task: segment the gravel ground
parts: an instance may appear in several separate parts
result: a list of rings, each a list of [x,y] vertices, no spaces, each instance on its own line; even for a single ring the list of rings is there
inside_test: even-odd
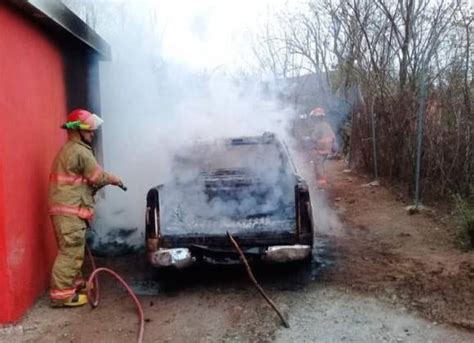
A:
[[[472,333],[447,326],[441,326],[429,321],[421,319],[413,313],[408,312],[406,308],[401,306],[392,306],[372,297],[355,294],[352,291],[321,285],[309,291],[300,292],[297,297],[292,297],[289,301],[291,312],[290,322],[291,328],[278,330],[276,337],[276,342],[424,342],[472,342],[474,338]]]

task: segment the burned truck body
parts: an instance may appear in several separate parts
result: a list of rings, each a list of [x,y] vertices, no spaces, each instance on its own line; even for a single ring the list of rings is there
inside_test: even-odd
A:
[[[238,261],[238,254],[234,252],[227,236],[228,231],[237,240],[248,258],[276,262],[310,259],[313,242],[313,225],[310,199],[307,185],[297,174],[286,148],[272,133],[254,137],[245,137],[221,140],[208,144],[197,144],[174,158],[172,181],[150,189],[147,195],[146,226],[146,244],[149,262],[156,267],[185,267],[195,262],[230,263]]]

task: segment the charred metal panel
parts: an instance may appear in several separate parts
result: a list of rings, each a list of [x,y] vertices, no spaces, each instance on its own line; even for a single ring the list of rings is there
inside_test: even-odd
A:
[[[160,214],[159,201],[159,187],[150,190],[147,195],[147,201],[145,217],[146,228],[145,231],[145,237],[147,249],[148,252],[154,252],[158,250],[161,246],[160,237],[160,229],[159,218]]]
[[[177,157],[174,167],[176,177],[160,190],[160,205],[162,212],[160,219],[163,236],[172,235],[206,235],[224,234],[228,231],[233,234],[288,231],[295,232],[295,208],[293,187],[295,178],[283,157],[282,152],[276,142],[268,138],[260,141],[255,138],[240,138],[225,141],[210,145],[197,146]]]
[[[298,183],[295,187],[296,216],[297,220],[297,230],[298,240],[302,243],[306,244],[313,245],[313,224],[312,211],[310,197],[308,187],[305,182],[300,179]]]
[[[298,238],[294,232],[283,232],[273,231],[265,234],[254,232],[235,236],[236,239],[242,247],[264,246],[275,245],[294,244],[298,243]],[[168,235],[163,237],[162,242],[163,246],[166,247],[185,246],[186,247],[194,244],[215,247],[232,247],[224,231],[222,235],[214,234],[216,235],[206,235],[202,234],[198,235]]]

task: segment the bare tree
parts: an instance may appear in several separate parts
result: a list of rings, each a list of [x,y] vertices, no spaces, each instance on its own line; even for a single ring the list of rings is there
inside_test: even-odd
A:
[[[265,35],[274,45],[272,60],[283,61],[276,69],[298,71],[302,74],[324,74],[332,90],[347,101],[353,104],[352,127],[352,143],[356,164],[371,169],[373,156],[371,126],[374,122],[380,156],[379,166],[381,174],[405,182],[410,190],[413,184],[417,151],[420,164],[421,189],[432,194],[445,194],[449,191],[465,191],[473,181],[473,127],[472,100],[474,84],[473,78],[472,53],[473,11],[467,1],[390,0],[308,0],[306,8],[294,13],[280,13],[273,18],[273,24],[268,26]],[[426,130],[416,130],[426,124]]]

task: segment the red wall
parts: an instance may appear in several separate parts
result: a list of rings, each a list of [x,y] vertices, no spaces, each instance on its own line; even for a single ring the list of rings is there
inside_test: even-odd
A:
[[[66,138],[65,133],[58,128],[65,118],[66,106],[66,98],[63,71],[63,63],[60,51],[47,37],[42,30],[4,4],[0,4],[0,180],[0,323],[10,322],[18,320],[48,286],[50,270],[56,253],[56,244],[53,232],[47,213],[47,197],[48,177],[52,161],[56,153]]]

